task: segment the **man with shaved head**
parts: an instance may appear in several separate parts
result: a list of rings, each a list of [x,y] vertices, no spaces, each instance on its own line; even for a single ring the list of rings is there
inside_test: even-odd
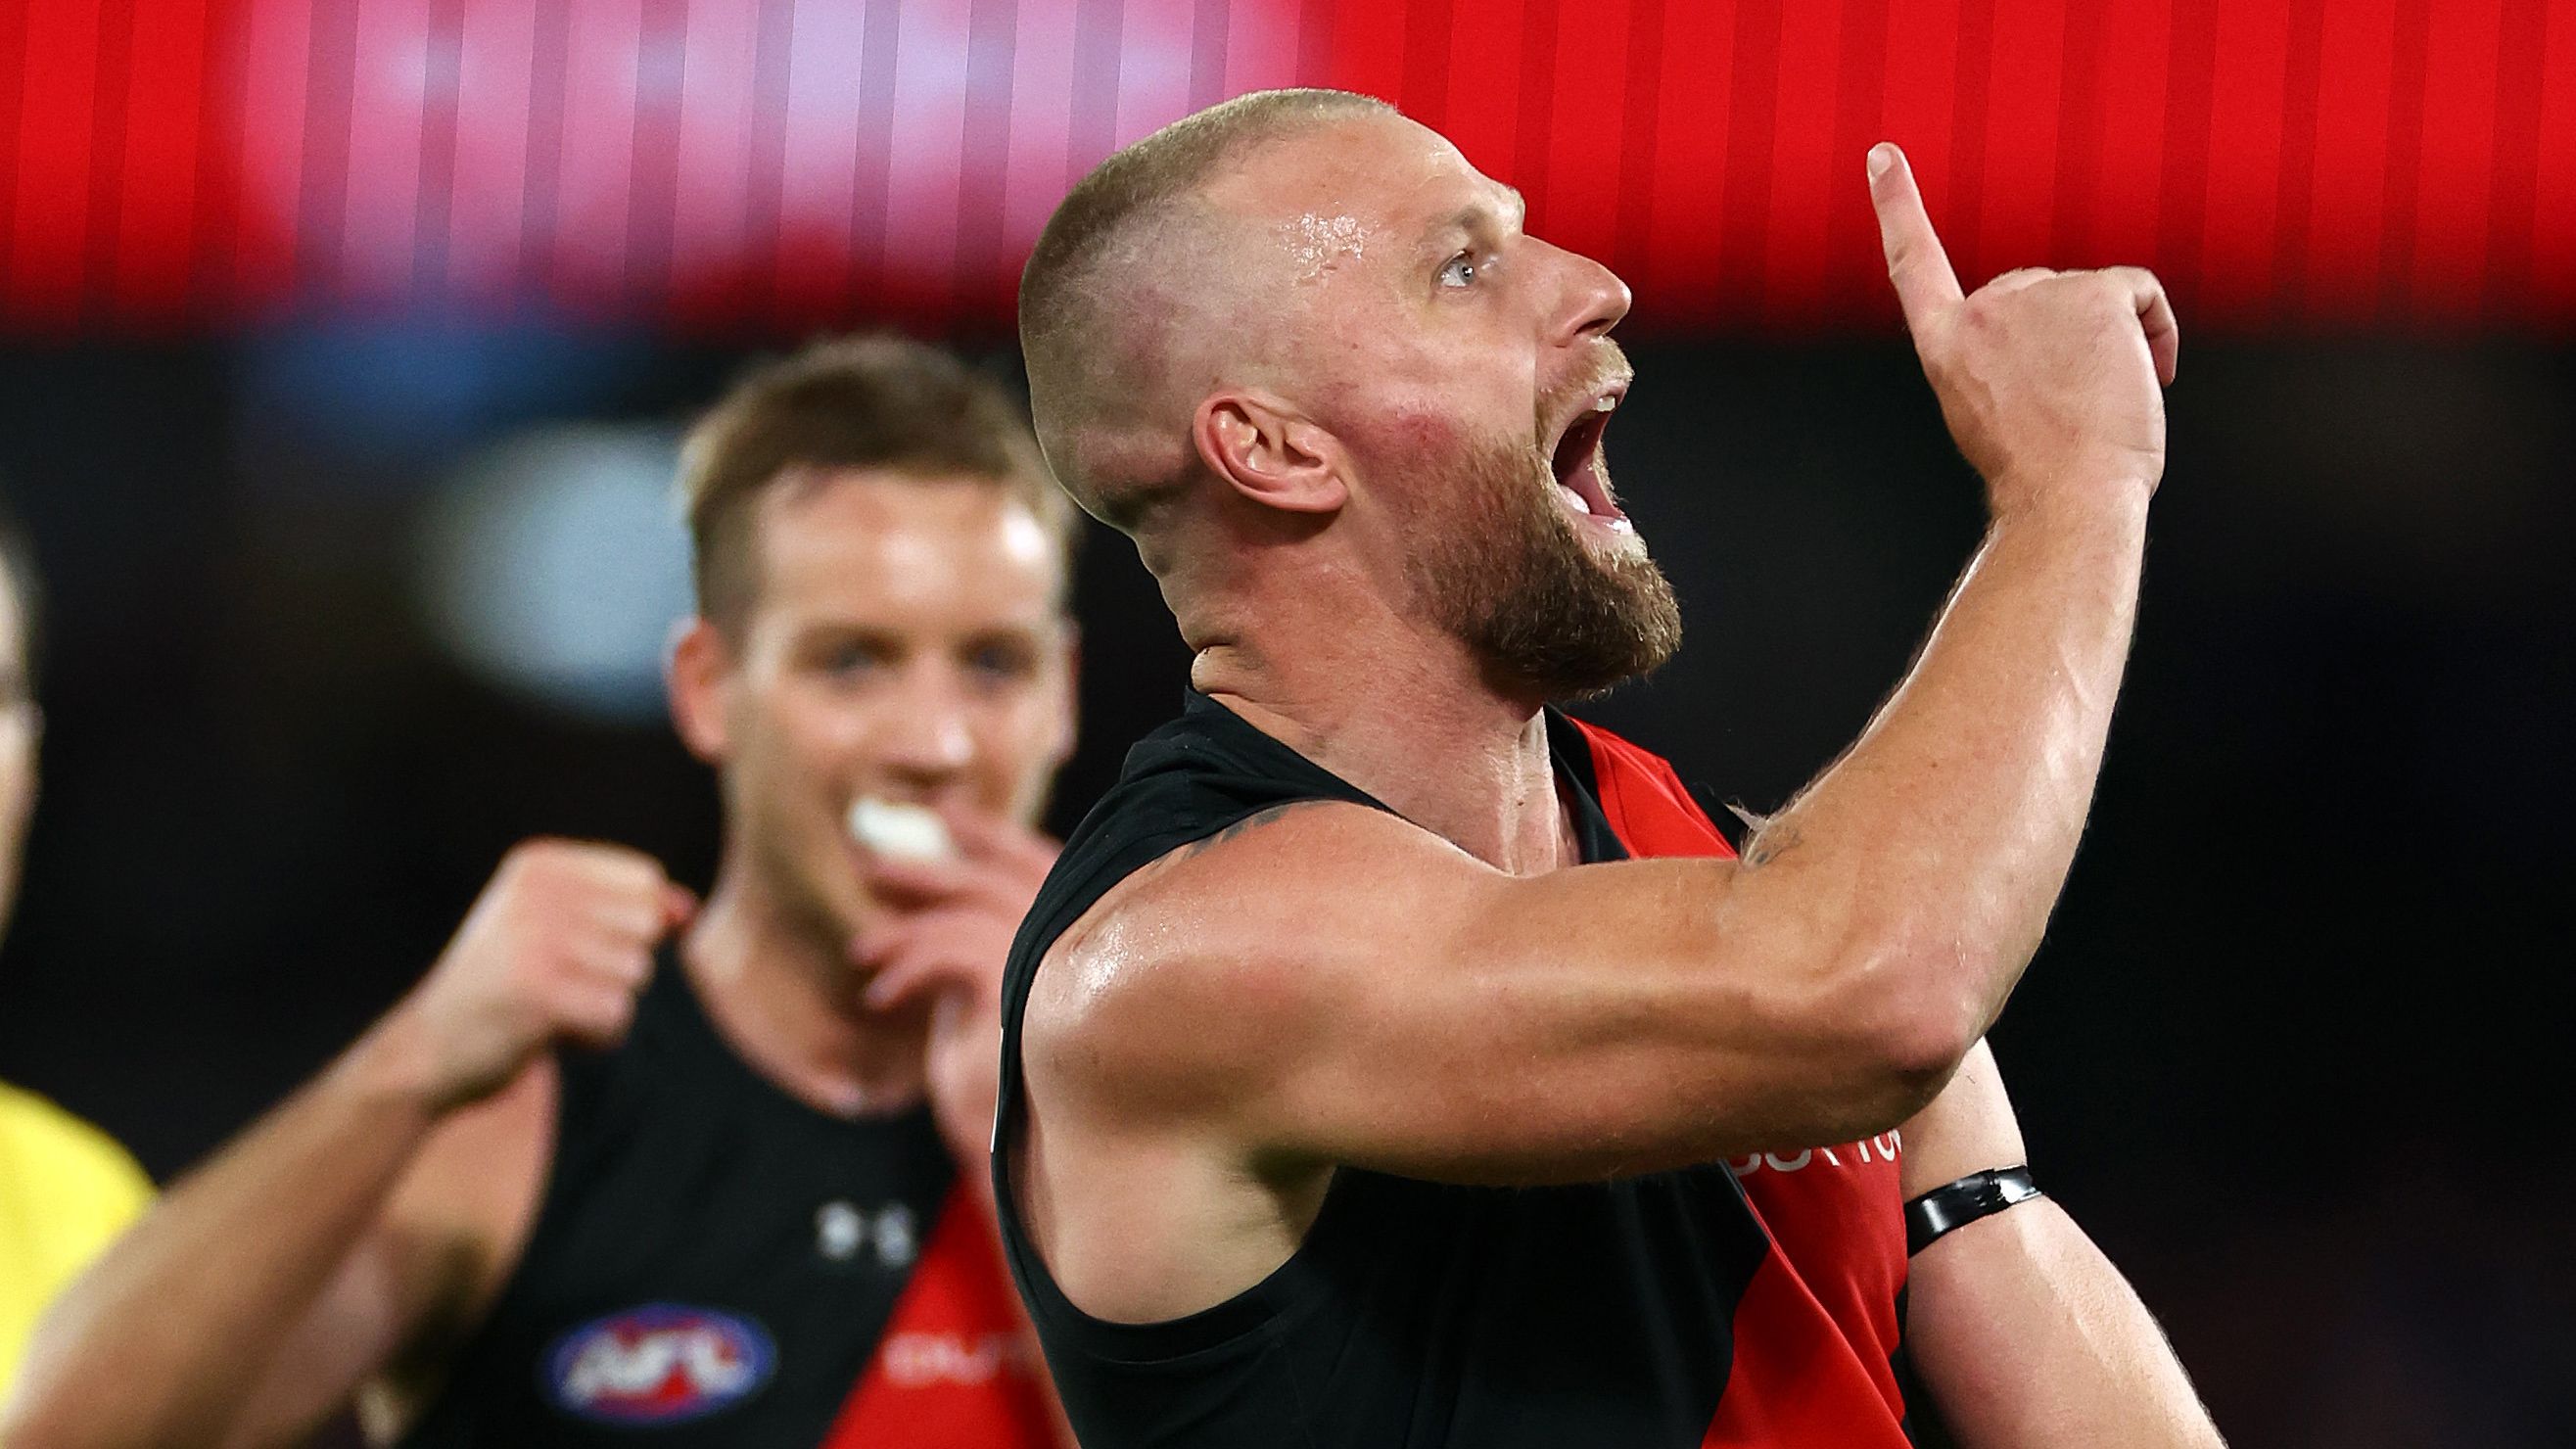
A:
[[[1734,853],[1659,758],[1554,710],[1660,665],[1680,638],[1674,598],[1611,489],[1601,438],[1631,374],[1611,336],[1630,298],[1608,269],[1525,233],[1521,202],[1435,134],[1365,97],[1304,90],[1248,96],[1181,121],[1103,163],[1051,220],[1023,279],[1022,325],[1040,441],[1073,497],[1134,539],[1196,657],[1183,716],[1148,737],[1062,854],[1011,955],[995,1167],[1005,1246],[1085,1446],[1900,1446],[1937,1415],[1977,1449],[2070,1443],[2209,1444],[2216,1436],[2151,1318],[2087,1238],[2034,1188],[1983,1038],[2036,945],[2081,831],[2128,645],[2177,333],[2159,286],[2145,272],[2016,273],[1964,297],[1894,147],[1868,158],[1893,281],[1954,435],[1986,481],[1991,528],[1913,668],[1847,753]]]

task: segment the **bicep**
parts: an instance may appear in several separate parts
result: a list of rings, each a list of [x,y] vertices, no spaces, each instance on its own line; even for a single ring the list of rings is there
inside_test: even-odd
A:
[[[1672,1166],[1799,1140],[1808,1112],[1836,1096],[1838,1066],[1848,1060],[1793,964],[1748,960],[1719,942],[1717,905],[1733,867],[1719,860],[1669,860],[1581,867],[1528,878],[1491,875],[1389,901],[1353,929],[1338,928],[1315,942],[1320,992],[1295,1040],[1305,1048],[1282,1079],[1271,1129],[1287,1144],[1367,1167],[1453,1179],[1519,1182],[1585,1179]]]
[[[1253,1155],[1356,1165],[1444,1181],[1569,1182],[1692,1162],[1838,1132],[1889,1112],[1865,1020],[1836,1013],[1795,933],[1731,925],[1725,905],[1737,868],[1726,860],[1682,859],[1596,864],[1519,878],[1492,869],[1428,834],[1377,812],[1340,808],[1287,817],[1179,866],[1112,927],[1142,941],[1183,943],[1124,983],[1133,1031],[1104,1033],[1148,1043],[1136,1058],[1113,1050],[1112,1073],[1132,1065],[1174,1105],[1207,1115]],[[1078,953],[1114,970],[1124,939]]]

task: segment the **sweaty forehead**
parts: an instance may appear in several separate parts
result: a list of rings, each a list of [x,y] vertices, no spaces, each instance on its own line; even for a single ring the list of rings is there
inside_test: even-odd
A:
[[[1137,290],[1183,296],[1192,325],[1160,328],[1149,334],[1152,365],[1127,368],[1124,375],[1176,378],[1182,406],[1195,405],[1205,378],[1261,378],[1281,387],[1299,383],[1315,360],[1372,327],[1383,328],[1385,299],[1468,212],[1490,213],[1505,227],[1518,220],[1511,192],[1480,174],[1444,136],[1395,114],[1373,112],[1333,117],[1247,149],[1198,190],[1196,212],[1214,224],[1194,229],[1194,250],[1172,253],[1179,262],[1139,281]],[[1142,319],[1153,309],[1139,306],[1128,315]]]
[[[1220,210],[1252,223],[1254,234],[1282,251],[1301,271],[1310,272],[1381,249],[1415,244],[1427,230],[1466,207],[1506,195],[1505,190],[1480,174],[1444,136],[1398,115],[1369,114],[1339,119],[1263,147],[1207,190],[1208,199]]]

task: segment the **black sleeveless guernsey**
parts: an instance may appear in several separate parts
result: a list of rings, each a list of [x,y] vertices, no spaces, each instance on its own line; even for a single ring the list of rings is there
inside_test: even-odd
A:
[[[1754,1446],[1877,1449],[1909,1443],[1893,1362],[1905,1258],[1892,1137],[1600,1183],[1524,1190],[1446,1185],[1341,1167],[1299,1250],[1263,1281],[1212,1308],[1175,1320],[1138,1326],[1093,1319],[1064,1297],[1018,1221],[1007,1150],[1025,1119],[1020,1031],[1035,974],[1050,945],[1116,883],[1148,862],[1276,804],[1312,799],[1388,808],[1196,692],[1181,715],[1132,749],[1119,781],[1075,831],[1016,940],[1006,981],[1003,1069],[994,1166],[1007,1256],[1084,1449],[1196,1446],[1200,1449],[1731,1449]],[[1550,744],[1587,861],[1732,852],[1662,760],[1551,711]]]
[[[926,1106],[888,1118],[844,1120],[813,1109],[760,1075],[722,1039],[676,958],[665,950],[624,1043],[614,1051],[559,1053],[561,1091],[549,1181],[520,1261],[483,1323],[460,1345],[441,1393],[399,1443],[414,1449],[547,1445],[738,1446],[742,1448],[1044,1446],[1049,1421],[1019,1337],[988,1221],[958,1175]]]

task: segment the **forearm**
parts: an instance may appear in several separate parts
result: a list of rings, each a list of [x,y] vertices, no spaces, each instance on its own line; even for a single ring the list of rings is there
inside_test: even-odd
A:
[[[2041,1197],[1955,1229],[1914,1256],[1910,1269],[1906,1342],[1915,1367],[1940,1416],[1965,1449],[2182,1449],[2223,1444],[2166,1338],[2132,1288],[2076,1223],[2054,1201]]]
[[[1906,678],[1847,754],[1752,836],[1726,910],[1739,921],[1765,916],[1803,934],[1806,953],[1825,958],[1857,1000],[1901,1019],[1904,1034],[1945,1044],[1952,1058],[1990,1023],[2034,950],[2083,830],[2133,627],[2144,536],[2146,488],[2107,480],[2097,498],[2055,517],[2006,517],[1991,531]]]
[[[388,1018],[317,1078],[178,1185],[63,1296],[40,1325],[0,1434],[12,1446],[169,1445],[218,1443],[270,1356],[368,1230],[435,1121],[401,1018]]]
[[[1909,1270],[1906,1340],[1915,1368],[1942,1417],[1968,1449],[2030,1449],[2057,1445],[2204,1446],[2219,1442],[2171,1349],[2129,1285],[2057,1203],[2040,1197],[1952,1229],[1913,1256]],[[1990,1049],[1982,1042],[1970,1051],[1953,1080],[1903,1131],[1899,1190],[1910,1200],[1971,1174],[2023,1164],[2029,1159],[2022,1132]]]

